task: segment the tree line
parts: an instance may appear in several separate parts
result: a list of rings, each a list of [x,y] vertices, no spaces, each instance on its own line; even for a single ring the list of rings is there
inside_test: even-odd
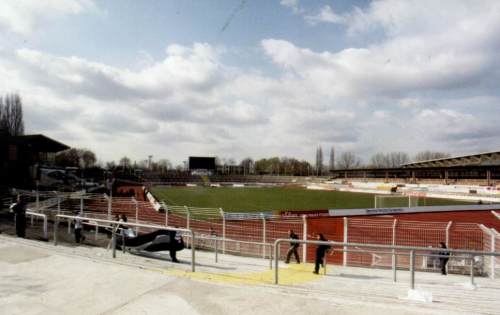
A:
[[[21,97],[16,93],[8,94],[3,97],[0,97],[0,134],[4,133],[3,134],[11,136],[17,136],[24,135],[24,122]]]

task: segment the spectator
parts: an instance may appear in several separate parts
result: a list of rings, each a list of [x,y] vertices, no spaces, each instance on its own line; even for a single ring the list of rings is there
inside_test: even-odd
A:
[[[441,270],[442,275],[447,275],[446,267],[449,259],[449,255],[450,255],[449,251],[443,250],[437,254],[441,256],[439,257]],[[445,249],[447,249],[447,247],[445,243],[444,242],[440,242],[440,248]]]
[[[319,245],[316,250],[315,264],[315,268],[313,272],[313,273],[318,274],[320,265],[324,266],[324,257],[326,253],[331,247],[330,245]],[[324,234],[319,233],[316,237],[318,241],[325,241],[323,242],[329,241],[322,235]]]
[[[176,257],[176,252],[183,249],[184,248],[184,244],[183,239],[180,232],[178,231],[171,230],[169,234],[172,245],[170,251],[169,251],[172,262],[178,263],[179,262],[177,258]]]
[[[16,204],[12,206],[12,211],[13,211],[15,215],[15,219],[16,235],[19,237],[24,238],[26,235],[26,216],[27,198],[23,196],[19,196]]]
[[[300,264],[300,259],[298,253],[298,248],[300,245],[299,243],[295,243],[291,242],[290,245],[289,250],[288,250],[285,263],[288,264],[290,260],[292,254],[294,254],[297,264]],[[289,238],[293,240],[297,240],[299,239],[297,235],[295,234],[293,230],[289,230],[288,232]]]
[[[82,233],[83,228],[83,224],[81,218],[79,217],[77,217],[75,220],[74,225],[74,229],[75,241],[76,243],[80,243],[84,241],[85,240],[85,236]],[[77,211],[76,215],[78,216],[78,213]]]

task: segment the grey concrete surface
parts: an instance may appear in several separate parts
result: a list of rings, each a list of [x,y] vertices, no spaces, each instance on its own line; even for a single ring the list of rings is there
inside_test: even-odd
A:
[[[277,314],[500,314],[500,280],[477,279],[478,289],[472,290],[466,286],[468,278],[463,276],[442,277],[436,274],[417,273],[417,288],[433,293],[434,303],[411,302],[405,299],[408,287],[408,273],[400,272],[400,282],[393,284],[388,270],[333,267],[329,268],[327,275],[294,284],[275,286],[269,282],[227,281],[221,278],[199,275],[232,275],[232,280],[249,273],[268,273],[268,262],[258,259],[221,255],[219,264],[215,265],[212,253],[197,252],[198,262],[196,278],[189,271],[189,250],[184,250],[179,256],[183,264],[173,264],[166,260],[137,256],[119,252],[116,259],[111,259],[111,253],[104,248],[83,246],[69,247],[0,235],[0,314]],[[283,271],[288,267],[283,264]]]

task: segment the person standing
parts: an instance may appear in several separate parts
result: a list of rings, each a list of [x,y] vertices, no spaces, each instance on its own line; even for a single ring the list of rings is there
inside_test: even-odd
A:
[[[184,243],[180,231],[170,230],[169,232],[170,240],[171,244],[169,252],[172,262],[178,263],[179,262],[177,258],[176,257],[176,252],[182,250],[184,247]]]
[[[318,274],[319,272],[319,267],[324,264],[324,257],[326,253],[330,248],[332,246],[328,245],[318,245],[317,250],[316,248],[315,267],[313,273]],[[328,240],[324,237],[322,233],[319,233],[316,237],[318,241],[322,241],[327,242]]]
[[[450,253],[448,252],[450,251],[443,250],[438,253],[439,256],[440,254],[439,261],[440,259],[441,274],[443,275],[447,275],[446,266],[448,262]],[[440,248],[445,249],[447,249],[447,247],[445,243],[444,242],[440,242]]]
[[[75,242],[77,243],[80,243],[84,241],[85,240],[85,236],[82,233],[83,228],[83,224],[82,220],[79,216],[78,212],[77,214],[76,213],[77,217],[75,220],[74,227]]]
[[[26,214],[27,202],[27,198],[23,196],[19,196],[16,204],[12,207],[12,211],[14,212],[15,216],[15,220],[16,234],[18,237],[25,238],[26,234]]]
[[[300,260],[298,252],[299,243],[291,242],[290,245],[289,250],[288,250],[285,263],[288,264],[290,261],[291,255],[293,254],[296,260],[297,264],[300,264]],[[297,240],[299,239],[297,235],[295,234],[293,230],[289,230],[288,232],[289,238],[293,240]]]

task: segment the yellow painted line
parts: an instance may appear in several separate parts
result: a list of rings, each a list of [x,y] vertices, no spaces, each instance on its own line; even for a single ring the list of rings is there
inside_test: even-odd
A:
[[[196,271],[195,273],[181,270],[167,270],[163,273],[174,276],[184,277],[192,279],[201,280],[213,281],[225,283],[242,284],[270,284],[274,283],[274,270],[269,270],[260,272],[238,273],[228,273],[224,274],[203,272]],[[285,285],[294,285],[312,281],[319,279],[322,275],[316,275],[312,273],[314,266],[313,264],[290,264],[285,268],[280,268],[279,273],[279,283]]]

